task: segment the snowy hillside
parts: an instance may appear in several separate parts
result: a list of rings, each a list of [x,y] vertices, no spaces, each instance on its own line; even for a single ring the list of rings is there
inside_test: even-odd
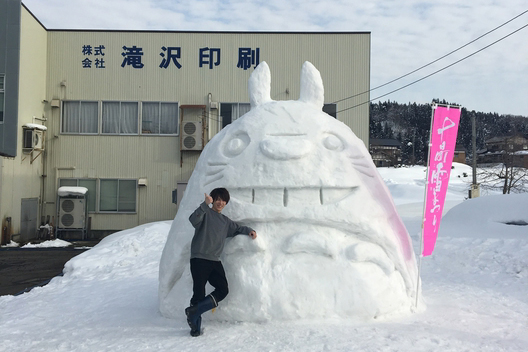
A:
[[[365,321],[358,319],[299,320],[291,322],[272,321],[265,323],[232,323],[212,321],[204,314],[205,330],[202,337],[191,338],[183,313],[179,319],[165,319],[158,311],[158,266],[171,222],[152,223],[117,233],[104,239],[95,247],[70,260],[65,267],[65,275],[54,279],[46,286],[21,295],[0,297],[0,351],[286,351],[526,351],[528,344],[528,225],[528,194],[508,195],[489,194],[477,199],[465,200],[472,170],[465,165],[456,164],[452,172],[445,211],[436,248],[432,256],[423,258],[421,279],[426,311],[402,318],[397,316],[381,321]],[[417,254],[423,201],[424,167],[400,168],[383,168],[379,170],[391,193],[412,239]]]

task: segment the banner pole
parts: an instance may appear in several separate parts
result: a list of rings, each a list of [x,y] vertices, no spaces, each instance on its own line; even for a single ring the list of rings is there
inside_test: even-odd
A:
[[[433,123],[434,113],[438,105],[434,102],[430,105],[432,105],[432,109],[431,118],[429,139],[428,146],[428,151],[427,164],[425,176],[425,187],[423,207],[423,212],[421,226],[420,245],[420,249],[418,269],[418,274],[416,286],[416,297],[415,308],[417,309],[418,307],[420,282],[423,253],[424,226],[425,219],[426,203],[427,196],[429,171],[430,159],[430,150],[432,146],[431,140],[432,136]]]

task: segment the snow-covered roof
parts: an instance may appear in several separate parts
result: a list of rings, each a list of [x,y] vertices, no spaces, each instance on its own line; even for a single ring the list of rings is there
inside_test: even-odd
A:
[[[60,197],[71,196],[76,196],[85,195],[88,191],[88,189],[84,187],[63,186],[58,189],[58,194]]]
[[[28,124],[24,124],[23,127],[32,129],[36,129],[44,131],[48,130],[47,129],[47,127],[43,125],[31,123],[26,123]]]

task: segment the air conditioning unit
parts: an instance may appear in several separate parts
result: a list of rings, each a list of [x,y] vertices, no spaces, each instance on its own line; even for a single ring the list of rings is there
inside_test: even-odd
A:
[[[203,140],[202,121],[183,121],[181,130],[181,142],[182,150],[186,151],[189,150],[203,150]]]
[[[36,150],[40,151],[44,150],[44,131],[35,129],[24,129],[23,143],[23,147],[24,151],[29,151]]]
[[[86,203],[86,199],[66,198],[60,198],[59,203],[59,222],[58,227],[66,229],[82,229],[85,227],[86,213],[86,208],[85,210]]]

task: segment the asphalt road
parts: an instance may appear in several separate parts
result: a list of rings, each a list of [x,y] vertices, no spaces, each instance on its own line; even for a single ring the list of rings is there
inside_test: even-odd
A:
[[[73,247],[59,248],[30,248],[26,249],[18,248],[0,248],[0,295],[15,295],[27,291],[36,286],[42,286],[48,283],[53,277],[61,275],[64,267],[64,264],[72,258],[88,249],[74,249]]]

